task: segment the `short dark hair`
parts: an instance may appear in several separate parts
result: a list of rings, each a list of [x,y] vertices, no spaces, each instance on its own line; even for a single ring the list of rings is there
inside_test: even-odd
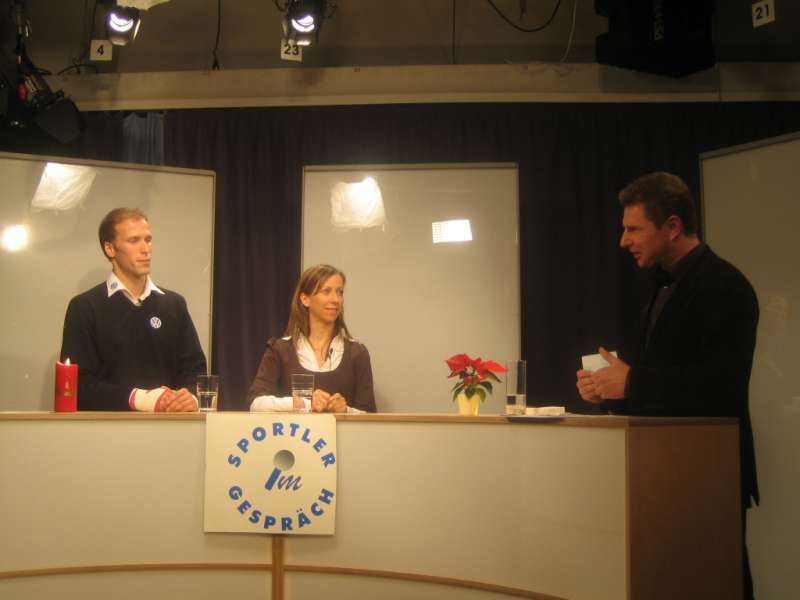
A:
[[[683,224],[684,234],[693,235],[697,233],[697,218],[693,196],[686,183],[679,177],[673,174],[665,172],[655,172],[640,177],[621,190],[618,196],[620,204],[623,208],[633,205],[640,204],[644,205],[645,214],[657,227],[661,227],[668,218],[674,215],[680,218]]]
[[[123,221],[131,219],[148,221],[147,216],[138,208],[119,207],[112,210],[104,217],[100,224],[98,233],[101,250],[108,260],[111,260],[105,252],[104,244],[108,242],[113,244],[116,236],[116,225]]]

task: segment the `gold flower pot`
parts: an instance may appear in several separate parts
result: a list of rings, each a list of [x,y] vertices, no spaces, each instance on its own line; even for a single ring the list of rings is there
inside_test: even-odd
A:
[[[463,393],[459,393],[456,398],[460,415],[477,416],[479,411],[480,398],[478,394],[474,394],[470,399]]]

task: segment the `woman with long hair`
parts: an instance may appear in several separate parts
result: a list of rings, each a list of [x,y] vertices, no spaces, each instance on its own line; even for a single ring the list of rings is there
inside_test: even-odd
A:
[[[366,347],[352,339],[345,323],[343,310],[345,274],[331,265],[317,265],[304,270],[294,292],[288,324],[283,339],[270,339],[248,394],[251,410],[312,410],[316,412],[344,412],[353,410],[376,412],[370,358]],[[304,404],[302,399],[291,397],[291,378],[292,374],[314,374],[314,389],[310,406]]]

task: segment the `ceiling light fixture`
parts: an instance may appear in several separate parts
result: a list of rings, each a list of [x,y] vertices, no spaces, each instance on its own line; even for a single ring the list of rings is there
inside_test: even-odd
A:
[[[32,34],[24,0],[14,0],[12,7],[12,17],[16,30],[15,62],[5,68],[5,56],[0,51],[0,101],[4,101],[0,107],[0,128],[6,124],[14,128],[24,129],[31,125],[36,125],[43,131],[62,143],[67,143],[78,137],[85,126],[76,105],[64,95],[63,91],[53,91],[43,76],[43,71],[34,65],[27,53],[27,39]],[[14,88],[15,93],[11,93],[11,81],[15,82]]]
[[[325,19],[331,17],[337,6],[335,0],[285,0],[282,5],[279,0],[275,0],[276,6],[285,13],[283,23],[284,38],[288,43],[300,46],[308,46],[319,41],[319,33]]]
[[[313,31],[316,27],[317,21],[313,15],[309,13],[305,13],[296,18],[290,18],[290,22],[293,29],[300,33],[307,33]]]
[[[141,22],[139,9],[126,6],[120,6],[117,2],[112,0],[107,3],[106,13],[107,35],[109,41],[114,45],[123,46],[131,42],[137,36]]]

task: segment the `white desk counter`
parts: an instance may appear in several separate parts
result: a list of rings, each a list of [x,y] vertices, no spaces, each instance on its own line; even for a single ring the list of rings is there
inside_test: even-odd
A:
[[[556,422],[510,423],[502,416],[471,417],[387,414],[337,417],[339,475],[335,537],[291,537],[203,533],[204,415],[101,413],[0,413],[0,598],[178,598],[207,599],[330,598],[526,598],[583,600],[739,598],[741,563],[737,422],[732,419],[681,419],[569,416]]]

